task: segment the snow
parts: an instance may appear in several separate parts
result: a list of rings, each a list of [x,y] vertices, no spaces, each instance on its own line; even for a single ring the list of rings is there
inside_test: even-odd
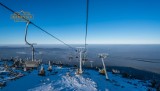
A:
[[[40,86],[36,87],[32,89],[27,90],[30,91],[53,91],[53,88],[51,83],[49,84],[44,84]]]
[[[81,75],[75,75],[75,73],[76,69],[74,69],[67,67],[60,68],[56,66],[53,66],[53,72],[49,73],[51,72],[46,71],[46,76],[38,76],[38,71],[36,70],[34,70],[30,73],[25,72],[26,76],[23,77],[15,81],[11,81],[7,82],[7,86],[1,89],[0,90],[1,91],[12,91],[14,88],[14,91],[147,91],[148,87],[147,87],[149,83],[136,79],[130,79],[124,78],[119,74],[113,74],[110,72],[108,72],[108,75],[110,80],[106,80],[104,75],[100,75],[98,72],[98,71],[90,69],[85,69],[83,74]],[[55,74],[54,74],[52,73],[56,71],[59,73]],[[43,68],[47,69],[47,65]],[[153,91],[156,91],[154,88]]]
[[[83,90],[92,91],[97,91],[96,87],[97,87],[95,82],[88,78],[84,78],[83,76],[72,76],[74,77],[68,76],[63,76],[61,81],[60,81],[63,87],[64,85],[64,88],[68,88],[72,90],[85,91]]]

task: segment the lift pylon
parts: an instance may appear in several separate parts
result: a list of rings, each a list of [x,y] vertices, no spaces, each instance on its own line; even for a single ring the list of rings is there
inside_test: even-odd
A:
[[[103,70],[104,70],[107,81],[109,79],[108,76],[105,65],[104,60],[106,57],[107,59],[108,54],[104,53],[100,53],[99,55],[98,53],[99,58],[101,58],[103,66]]]

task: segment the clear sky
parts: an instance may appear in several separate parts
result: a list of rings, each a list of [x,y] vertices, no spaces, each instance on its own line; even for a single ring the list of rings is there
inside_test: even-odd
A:
[[[160,0],[89,0],[89,9],[88,32],[88,36],[87,43],[90,44],[160,44]],[[84,43],[85,30],[86,8],[86,0],[0,0],[0,2],[4,4],[14,10],[18,12],[22,10],[33,14],[34,18],[32,21],[60,39],[69,44],[79,44]],[[0,44],[24,44],[24,30],[27,23],[21,22],[14,22],[10,17],[12,13],[1,6],[0,7]],[[36,28],[30,24],[29,29],[29,33],[28,40],[35,43],[40,44],[54,44],[61,43],[47,35]]]

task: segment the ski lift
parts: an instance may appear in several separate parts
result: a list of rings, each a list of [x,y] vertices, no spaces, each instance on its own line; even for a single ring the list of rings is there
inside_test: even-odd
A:
[[[25,41],[28,46],[29,44],[32,49],[32,61],[25,61],[25,64],[27,68],[29,67],[30,68],[34,68],[39,66],[39,62],[34,59],[35,52],[34,45],[37,45],[34,43],[29,43],[27,40],[28,24],[29,26],[30,22],[28,21],[27,22],[25,30]]]
[[[79,58],[77,55],[76,58]]]
[[[87,59],[86,54],[83,54],[82,59],[83,66],[85,62],[88,61],[88,57]],[[84,51],[83,53],[85,53]]]
[[[73,60],[73,56],[70,54],[68,58],[69,58],[70,61]]]
[[[84,53],[83,51],[82,60],[83,61],[88,61],[88,59],[86,53],[86,49]]]
[[[99,73],[101,74],[105,74],[107,81],[109,79],[108,76],[105,65],[104,60],[106,57],[107,59],[108,54],[104,53],[102,53],[98,55],[101,60],[102,60],[103,67],[104,68],[100,70],[99,68]]]
[[[78,54],[79,56],[78,51],[78,50],[76,50],[76,54],[75,58],[79,58]]]
[[[79,68],[76,72],[76,74],[82,74],[83,73],[82,68],[82,56],[84,49],[84,47],[77,47],[77,52],[79,53],[80,61],[79,59],[80,65],[79,63]]]
[[[95,61],[89,61],[91,66],[89,67],[93,68],[93,62]]]
[[[36,45],[36,43],[29,43],[27,40],[28,27],[28,26],[30,22],[28,21],[26,26],[25,33],[25,41],[28,46],[29,44],[32,49],[32,61],[34,61],[34,57],[35,53],[34,45]]]
[[[71,56],[70,55],[69,60],[72,60],[74,58]]]

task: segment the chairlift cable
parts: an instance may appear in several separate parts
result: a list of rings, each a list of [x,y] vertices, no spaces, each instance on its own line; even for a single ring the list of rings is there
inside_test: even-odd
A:
[[[21,18],[28,22],[31,22],[29,23],[36,27],[40,30],[51,36],[53,38],[59,41],[70,48],[76,50],[76,49],[63,41],[50,33],[37,25],[24,17],[17,13],[13,10],[8,7],[0,2],[0,5],[4,7],[5,8],[18,16],[19,16],[23,17]]]
[[[89,4],[89,0],[86,0],[86,26],[85,39],[85,50],[86,52],[87,41],[88,29],[88,12]]]

